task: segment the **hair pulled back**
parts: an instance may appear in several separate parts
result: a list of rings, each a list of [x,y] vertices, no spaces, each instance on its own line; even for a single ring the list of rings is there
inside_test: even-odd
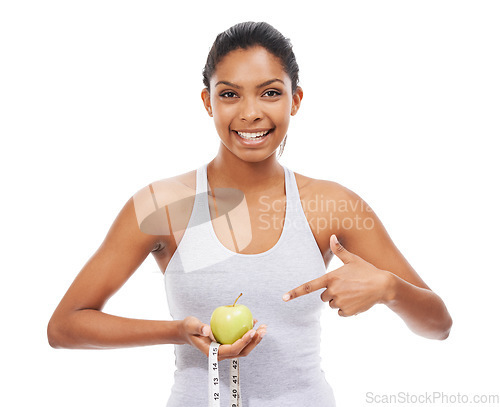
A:
[[[203,71],[203,83],[210,93],[210,80],[214,73],[217,65],[221,60],[225,56],[233,50],[249,48],[253,46],[261,46],[280,60],[284,70],[291,79],[292,87],[292,94],[294,94],[297,88],[299,79],[298,77],[299,69],[292,47],[290,40],[284,37],[281,33],[268,23],[264,22],[242,22],[231,27],[217,36],[208,55],[206,63]]]

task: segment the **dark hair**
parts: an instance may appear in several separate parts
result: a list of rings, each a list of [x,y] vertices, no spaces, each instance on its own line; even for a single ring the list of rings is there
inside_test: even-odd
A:
[[[210,80],[215,71],[217,65],[223,57],[233,50],[240,49],[246,49],[253,46],[261,46],[276,57],[280,59],[284,70],[291,79],[292,87],[292,94],[294,94],[297,88],[299,79],[298,77],[299,69],[292,49],[292,45],[289,39],[284,37],[281,33],[268,23],[262,22],[242,22],[231,27],[217,36],[208,55],[206,64],[203,70],[203,83],[210,92]]]

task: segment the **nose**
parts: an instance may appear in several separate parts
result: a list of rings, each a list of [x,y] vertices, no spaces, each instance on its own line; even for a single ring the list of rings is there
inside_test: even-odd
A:
[[[240,119],[249,122],[253,122],[262,119],[262,113],[259,106],[258,102],[252,98],[246,98],[241,102]]]

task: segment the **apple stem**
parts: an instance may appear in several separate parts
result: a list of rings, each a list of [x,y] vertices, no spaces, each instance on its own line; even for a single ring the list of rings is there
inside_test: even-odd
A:
[[[235,301],[233,305],[233,307],[234,307],[239,298],[243,295],[242,294],[241,292],[240,294]]]

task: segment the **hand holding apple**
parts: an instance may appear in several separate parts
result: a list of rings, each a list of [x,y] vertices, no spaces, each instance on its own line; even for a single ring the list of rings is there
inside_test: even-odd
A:
[[[212,332],[217,342],[221,344],[232,344],[242,337],[247,332],[253,328],[253,319],[251,311],[244,305],[240,304],[236,305],[237,300],[241,297],[242,293],[241,293],[232,305],[221,306],[215,309],[212,314],[210,324]]]
[[[184,344],[188,344],[198,349],[208,357],[211,342],[216,340],[209,325],[203,323],[197,318],[193,316],[189,316],[178,322],[179,338],[175,343]],[[218,361],[246,356],[259,344],[266,332],[267,325],[262,324],[256,329],[251,329],[244,334],[241,338],[237,340],[232,344],[223,344],[219,346]],[[257,319],[253,319],[253,326],[257,323]]]

